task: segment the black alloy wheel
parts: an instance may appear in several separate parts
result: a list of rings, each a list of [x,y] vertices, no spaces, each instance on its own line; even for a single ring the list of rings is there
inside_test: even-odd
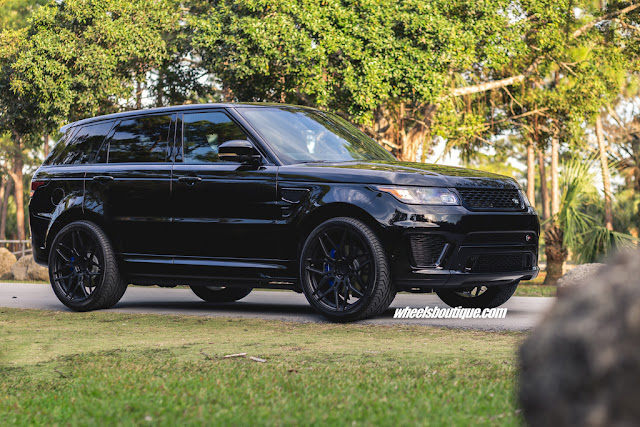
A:
[[[86,311],[109,308],[118,302],[126,290],[127,285],[120,276],[115,254],[111,245],[103,231],[96,225],[88,221],[76,221],[62,228],[53,241],[49,255],[49,275],[53,290],[60,301],[68,307],[76,311]]]
[[[353,218],[340,217],[328,220],[317,227],[308,237],[303,247],[300,260],[300,275],[303,291],[310,304],[323,315],[333,321],[351,321],[374,316],[383,312],[391,304],[396,293],[391,281],[388,261],[379,238],[371,228],[363,222]]]
[[[233,302],[241,299],[247,296],[254,289],[250,287],[234,287],[212,286],[190,286],[191,289],[198,297],[207,302],[216,303],[220,303]]]
[[[476,308],[495,308],[505,303],[514,293],[520,281],[515,281],[504,285],[486,286],[481,285],[462,289],[447,289],[435,290],[441,300],[451,307]]]

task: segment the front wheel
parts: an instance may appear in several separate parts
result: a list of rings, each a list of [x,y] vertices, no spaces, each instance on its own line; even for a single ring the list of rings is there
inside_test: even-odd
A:
[[[462,289],[446,289],[436,290],[436,293],[441,300],[451,307],[476,308],[495,308],[505,303],[514,293],[520,281],[516,281],[504,285],[488,286],[479,286]]]
[[[75,221],[63,227],[52,242],[48,262],[50,279],[54,293],[63,304],[75,311],[86,311],[109,308],[117,303],[126,291],[127,284],[120,275],[115,253],[109,240],[104,232],[94,223],[87,221]]]
[[[300,258],[300,278],[303,291],[307,299],[314,309],[329,319],[338,322],[354,321],[374,316],[386,310],[394,299],[396,292],[391,280],[389,264],[381,242],[376,234],[368,225],[354,218],[341,217],[325,221],[312,231],[304,243]]]
[[[241,299],[247,296],[252,291],[252,287],[229,287],[207,286],[190,286],[191,290],[200,298],[206,302],[217,303],[233,302]]]

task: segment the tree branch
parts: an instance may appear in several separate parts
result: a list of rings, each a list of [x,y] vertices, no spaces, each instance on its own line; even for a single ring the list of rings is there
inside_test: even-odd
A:
[[[473,94],[509,86],[524,81],[527,76],[533,72],[542,58],[537,58],[527,69],[524,73],[499,80],[483,83],[477,85],[454,88],[449,95],[455,97]],[[606,14],[584,25],[572,33],[572,38],[577,38],[594,26],[599,23],[616,17],[634,10],[640,7],[640,3],[636,3],[617,11]]]
[[[524,73],[503,79],[470,86],[461,87],[453,89],[450,94],[454,97],[468,95],[491,90],[508,86],[524,81],[525,78],[535,70],[542,58],[537,58],[525,71]]]
[[[640,3],[636,3],[624,8],[617,11],[606,14],[584,25],[578,29],[572,34],[573,38],[577,38],[578,37],[590,29],[594,26],[599,23],[610,19],[634,10],[640,7]]]

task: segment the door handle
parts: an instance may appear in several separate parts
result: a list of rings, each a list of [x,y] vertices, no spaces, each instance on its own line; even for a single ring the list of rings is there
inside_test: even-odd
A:
[[[103,175],[98,175],[91,178],[95,181],[102,183],[104,183],[109,181],[113,181],[115,179],[111,176]]]
[[[183,182],[189,184],[194,184],[198,182],[202,181],[202,178],[198,176],[194,176],[190,175],[191,176],[182,176],[178,178],[178,181]]]

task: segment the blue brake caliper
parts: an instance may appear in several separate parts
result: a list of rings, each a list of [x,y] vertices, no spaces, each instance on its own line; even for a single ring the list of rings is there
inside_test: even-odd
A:
[[[334,249],[332,249],[329,254],[332,259],[335,259],[336,254],[336,250]],[[329,264],[325,264],[325,272],[330,272],[331,270],[331,268]],[[329,279],[328,284],[329,282],[329,287],[331,287],[333,286],[335,282],[333,278],[331,279]]]

